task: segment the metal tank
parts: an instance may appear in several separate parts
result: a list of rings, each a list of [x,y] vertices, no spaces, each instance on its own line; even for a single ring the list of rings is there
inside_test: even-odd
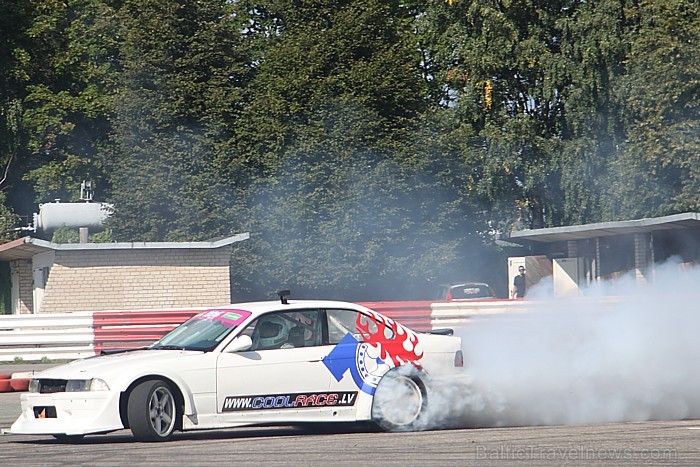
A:
[[[63,203],[56,201],[57,202],[45,203],[40,205],[39,213],[34,213],[34,229],[44,231],[52,231],[64,226],[71,228],[87,227],[92,231],[99,231],[104,229],[104,223],[111,213],[113,205],[105,203],[93,202],[71,203]]]

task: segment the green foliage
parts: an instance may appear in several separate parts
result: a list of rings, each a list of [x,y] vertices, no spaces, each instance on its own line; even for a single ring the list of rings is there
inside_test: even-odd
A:
[[[124,2],[121,15],[124,44],[120,51],[125,70],[120,76],[120,97],[114,106],[112,143],[105,162],[113,189],[112,201],[116,208],[110,224],[117,239],[145,241],[199,239],[221,235],[231,231],[229,180],[222,180],[218,161],[222,158],[217,148],[231,133],[224,127],[239,108],[240,81],[245,75],[238,52],[226,53],[236,46],[230,42],[239,26],[232,21],[225,2],[153,1]]]
[[[58,228],[52,233],[51,242],[60,244],[71,243],[80,243],[80,238],[79,229],[71,228],[64,225],[64,226]],[[103,231],[92,233],[90,231],[88,241],[92,243],[108,243],[112,241],[112,236],[110,228]]]
[[[103,186],[101,166],[97,155],[106,138],[109,128],[107,122],[114,91],[114,73],[119,70],[114,61],[117,51],[118,40],[114,35],[114,9],[109,2],[98,0],[72,0],[64,3],[47,0],[34,3],[34,21],[26,32],[32,41],[26,69],[27,83],[22,124],[27,136],[24,159],[27,170],[23,178],[32,183],[38,202],[59,198],[68,201],[78,200],[80,181],[87,179]]]
[[[494,208],[493,223],[508,231],[514,225],[537,227],[596,220],[601,193],[600,177],[606,173],[608,152],[618,137],[617,104],[611,91],[614,81],[623,70],[621,65],[625,50],[620,35],[625,17],[618,1],[592,2],[562,1],[541,3],[526,0],[497,3],[474,0],[434,5],[432,16],[448,18],[444,23],[441,43],[450,45],[449,54],[437,53],[434,59],[436,71],[448,86],[444,98],[463,124],[471,127],[471,142],[464,155],[473,160],[484,159],[477,185],[478,192],[487,198]]]
[[[23,109],[22,102],[26,80],[26,73],[25,69],[28,59],[26,51],[28,40],[24,34],[24,30],[31,22],[31,6],[26,0],[4,4],[0,22],[0,78],[0,189],[4,190],[0,204],[0,239],[9,240],[6,230],[14,226],[16,219],[13,212],[12,193],[9,201],[6,195],[8,188],[12,187],[16,169],[22,165],[21,151],[23,136],[21,124]]]
[[[19,217],[7,205],[7,200],[4,192],[0,191],[0,241],[6,242],[11,240],[14,236],[12,229],[16,227],[19,222]]]
[[[59,244],[74,243],[79,243],[79,231],[76,229],[70,228],[64,225],[55,230],[52,235],[51,242]]]
[[[0,263],[0,315],[5,314],[12,314],[12,304],[11,299],[12,295],[11,286],[12,283],[10,266],[8,262]]]
[[[279,20],[279,35],[254,37],[255,42],[264,42],[267,52],[251,84],[250,102],[237,125],[237,141],[229,167],[243,167],[241,159],[256,161],[250,168],[249,221],[244,228],[258,234],[240,254],[255,259],[250,265],[262,265],[263,275],[247,269],[234,272],[234,280],[242,290],[272,290],[286,282],[298,292],[360,298],[359,289],[367,296],[379,297],[413,290],[416,283],[425,284],[435,273],[435,264],[427,268],[415,267],[427,253],[423,229],[432,229],[426,207],[419,202],[418,173],[405,156],[411,145],[411,131],[426,106],[422,97],[424,85],[406,8],[381,2],[347,2],[307,1],[300,3],[271,3],[265,11]]]
[[[698,211],[700,207],[700,111],[700,46],[697,40],[700,34],[700,8],[696,2],[683,0],[669,0],[661,2],[641,2],[638,6],[629,9],[628,14],[635,27],[629,31],[630,51],[628,62],[628,70],[621,93],[625,100],[627,138],[614,167],[614,178],[628,180],[623,184],[611,184],[611,202],[608,208],[610,217],[644,217],[689,211]]]

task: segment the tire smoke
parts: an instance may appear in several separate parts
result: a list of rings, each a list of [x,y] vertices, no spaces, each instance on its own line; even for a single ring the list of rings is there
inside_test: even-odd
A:
[[[431,427],[479,427],[557,425],[652,420],[670,420],[700,418],[700,268],[680,268],[676,262],[657,266],[654,281],[643,286],[637,285],[631,276],[587,290],[586,297],[562,299],[532,300],[532,312],[474,319],[456,332],[461,336],[465,360],[464,372],[441,380],[432,386],[429,408]]]

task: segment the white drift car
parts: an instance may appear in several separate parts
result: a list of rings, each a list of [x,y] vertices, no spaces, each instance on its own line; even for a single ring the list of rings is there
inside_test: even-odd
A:
[[[79,360],[41,372],[31,381],[29,391],[21,396],[22,413],[10,429],[13,434],[49,434],[63,440],[128,428],[139,441],[161,441],[169,439],[175,430],[215,429],[260,424],[289,424],[313,422],[333,422],[374,421],[383,428],[407,430],[420,428],[428,403],[429,373],[462,365],[461,341],[458,337],[415,332],[380,314],[356,304],[330,301],[288,301],[282,293],[280,301],[237,304],[202,312],[178,327],[147,349],[128,351]]]

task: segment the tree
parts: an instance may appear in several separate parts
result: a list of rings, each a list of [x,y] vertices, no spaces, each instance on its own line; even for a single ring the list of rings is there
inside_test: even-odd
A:
[[[608,194],[607,210],[609,218],[633,218],[658,216],[700,209],[700,99],[700,69],[700,46],[696,40],[700,33],[700,8],[695,1],[667,0],[660,2],[640,2],[629,7],[628,12],[632,26],[628,34],[631,47],[628,60],[628,73],[619,91],[626,104],[625,109],[627,137],[623,150],[615,162],[613,178],[627,182],[612,184]]]
[[[24,69],[27,79],[22,125],[27,137],[25,152],[22,156],[25,171],[24,178],[31,183],[38,202],[59,198],[70,201],[78,200],[81,180],[92,180],[98,187],[105,185],[99,155],[105,144],[109,128],[107,120],[115,90],[115,74],[120,70],[115,58],[119,38],[112,35],[115,28],[115,2],[100,0],[72,0],[65,2],[43,0],[33,4],[33,22],[26,32],[31,40],[31,48],[26,51],[28,56]]]
[[[217,149],[240,106],[240,89],[245,78],[245,58],[235,49],[240,25],[225,1],[201,2],[152,0],[147,2],[125,1],[120,16],[124,40],[119,58],[124,67],[120,80],[119,99],[115,101],[111,150],[105,164],[109,168],[115,214],[110,223],[118,239],[149,241],[205,238],[228,233],[234,221],[229,213],[231,194],[219,171]]]
[[[248,229],[254,238],[236,252],[259,270],[238,270],[233,278],[239,288],[259,296],[287,283],[300,293],[359,298],[358,289],[373,297],[415,292],[415,284],[425,285],[435,267],[416,267],[428,253],[427,232],[434,228],[429,218],[440,216],[439,209],[431,213],[421,197],[429,197],[432,177],[421,177],[417,167],[426,154],[415,155],[411,135],[426,107],[423,77],[411,27],[413,11],[397,4],[374,1],[362,2],[305,1],[301,2],[276,2],[257,7],[245,6],[254,25],[262,10],[266,24],[277,24],[274,34],[259,34],[260,24],[251,40],[265,50],[251,85],[250,101],[237,127],[237,143],[230,166],[243,167],[249,159],[257,164],[248,166],[251,179]]]
[[[22,132],[21,128],[23,89],[26,80],[27,42],[26,38],[23,34],[24,29],[29,25],[31,18],[29,2],[19,1],[3,6],[3,14],[0,18],[0,37],[4,38],[0,45],[0,191],[0,226],[0,239],[7,240],[11,237],[10,230],[15,227],[18,219],[8,202],[6,193],[11,192],[17,178],[16,174],[22,148]]]
[[[579,1],[542,2],[523,0],[497,2],[472,0],[431,5],[430,18],[449,18],[442,27],[441,43],[450,45],[446,52],[438,52],[432,61],[437,78],[446,84],[443,101],[460,119],[460,126],[469,126],[470,142],[461,156],[469,166],[481,162],[481,170],[475,181],[478,193],[489,199],[494,210],[493,221],[500,229],[509,230],[513,224],[529,227],[556,225],[589,219],[598,215],[599,195],[598,179],[606,170],[606,158],[619,130],[615,117],[616,105],[609,92],[610,85],[622,71],[620,65],[624,49],[618,38],[624,20],[620,3],[609,1],[588,3]]]

